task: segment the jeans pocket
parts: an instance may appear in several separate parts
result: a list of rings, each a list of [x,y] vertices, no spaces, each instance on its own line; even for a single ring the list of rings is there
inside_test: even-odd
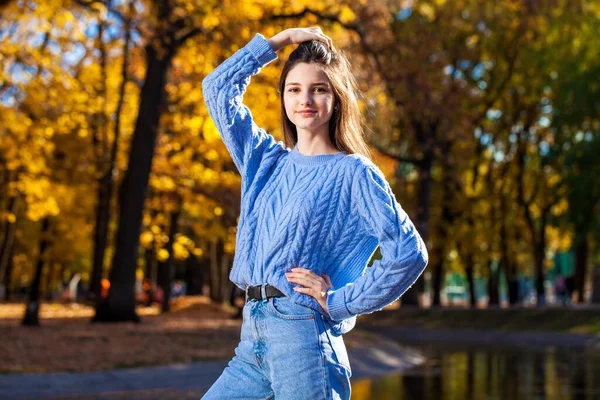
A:
[[[315,318],[315,313],[312,309],[298,304],[288,297],[274,297],[269,300],[269,306],[275,315],[284,319],[296,320],[313,319]]]
[[[337,364],[344,368],[351,374],[351,369],[348,355],[346,347],[342,336],[334,334],[330,330],[326,330],[326,334],[328,338],[334,357],[336,358]]]
[[[351,375],[351,369],[347,350],[343,338],[343,336],[332,331],[329,323],[325,317],[317,318],[318,325],[320,325],[321,345],[321,349],[326,360],[328,362],[344,369],[347,373],[349,378]]]

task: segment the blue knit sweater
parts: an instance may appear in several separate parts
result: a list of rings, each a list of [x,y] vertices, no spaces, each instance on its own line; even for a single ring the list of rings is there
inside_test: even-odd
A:
[[[427,265],[428,256],[424,243],[405,211],[401,208],[380,169],[367,158],[357,154],[339,153],[311,156],[301,154],[296,147],[290,150],[254,123],[250,110],[241,102],[252,75],[278,57],[262,35],[257,34],[248,44],[226,60],[203,80],[203,98],[242,179],[241,211],[236,238],[236,251],[230,278],[239,288],[265,283],[276,287],[296,302],[309,307],[324,315],[342,334],[353,328],[357,315],[374,312],[398,299],[416,280]],[[318,275],[324,273],[330,276],[334,288],[328,291],[326,312],[313,297],[293,290],[294,286],[302,286],[287,281],[285,274],[295,267],[308,268]],[[383,257],[367,269],[367,264],[379,245]]]

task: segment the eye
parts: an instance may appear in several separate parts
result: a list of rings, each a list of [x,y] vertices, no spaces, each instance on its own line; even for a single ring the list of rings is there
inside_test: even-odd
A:
[[[315,87],[315,92],[320,93],[326,93],[329,91],[324,87],[317,87],[316,89]]]
[[[288,92],[296,93],[298,90],[297,88],[292,88],[288,89]]]

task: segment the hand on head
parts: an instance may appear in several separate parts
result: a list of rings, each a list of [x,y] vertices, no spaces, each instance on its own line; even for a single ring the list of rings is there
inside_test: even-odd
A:
[[[318,27],[302,28],[295,28],[287,29],[277,34],[268,40],[274,51],[277,51],[289,44],[299,44],[306,41],[315,40],[319,41],[325,44],[330,50],[335,50],[331,39],[322,32],[321,28],[317,26]]]

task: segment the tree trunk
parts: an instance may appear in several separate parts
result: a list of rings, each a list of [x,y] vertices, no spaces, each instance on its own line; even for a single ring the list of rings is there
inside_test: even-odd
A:
[[[589,253],[589,247],[587,237],[582,235],[576,242],[575,253],[575,289],[577,293],[576,297],[575,302],[580,303],[584,303],[585,297],[585,280],[587,269],[587,265]]]
[[[171,212],[170,218],[169,235],[169,239],[165,247],[169,254],[168,259],[164,262],[159,263],[158,273],[159,277],[158,281],[163,293],[162,312],[170,312],[171,287],[174,273],[174,268],[173,264],[174,260],[173,253],[173,245],[177,231],[177,227],[180,214],[180,206],[178,206],[175,211]]]
[[[146,304],[147,308],[151,306],[154,300],[154,292],[157,285],[157,278],[158,272],[155,254],[152,248],[148,249],[147,247],[144,251],[144,256],[146,268],[146,278],[149,285],[149,289],[147,295]]]
[[[220,239],[210,241],[210,283],[209,281],[210,289],[210,299],[216,302],[222,302],[224,297],[222,290],[223,286],[221,270],[222,268],[222,260],[224,252],[223,249],[223,241]]]
[[[108,233],[110,218],[110,189],[107,183],[108,174],[106,174],[98,181],[96,213],[96,220],[94,236],[93,268],[90,287],[90,294],[98,301],[101,291],[101,283],[104,266],[104,256],[107,243]]]
[[[488,307],[492,306],[494,307],[500,305],[499,292],[499,274],[500,268],[493,269],[493,260],[491,257],[488,261],[488,266],[489,276],[487,288],[488,300]]]
[[[466,214],[466,225],[469,227],[470,231],[468,235],[457,243],[458,250],[460,253],[461,258],[465,266],[465,273],[467,278],[469,295],[469,305],[473,307],[477,306],[474,277],[474,263],[473,248],[475,245],[475,235],[473,235],[475,228],[475,224],[471,209],[467,206],[467,210],[463,212]],[[468,197],[464,200],[469,202],[472,201]]]
[[[471,307],[475,307],[477,305],[476,296],[474,276],[473,269],[474,271],[474,263],[473,256],[471,251],[467,251],[465,271],[467,277],[469,288],[469,303]]]
[[[544,260],[545,262],[546,236],[546,232],[547,218],[550,208],[551,207],[547,207],[542,210],[540,220],[539,239],[536,243],[534,231],[532,229],[532,235],[534,246],[536,269],[536,280],[537,302],[538,306],[545,305],[545,290],[544,286],[545,272]]]
[[[545,256],[544,251],[544,245],[540,243],[534,243],[536,275],[535,283],[537,296],[537,305],[541,306],[545,304],[544,277],[545,277],[544,264],[544,260]]]
[[[10,301],[11,297],[12,275],[13,275],[14,263],[13,258],[14,246],[12,246],[10,251],[8,263],[3,280],[4,285],[5,289],[4,301]]]
[[[224,252],[223,253],[221,263],[221,288],[220,290],[222,302],[226,301],[230,298],[229,294],[231,290],[231,283],[228,278],[231,266],[230,263],[230,255]]]
[[[25,326],[39,326],[40,288],[43,270],[44,262],[43,256],[48,243],[49,217],[45,217],[42,224],[41,236],[39,244],[39,252],[35,275],[31,285],[26,310],[22,324]]]
[[[119,99],[117,105],[113,139],[108,166],[103,176],[99,179],[98,184],[96,215],[96,223],[94,237],[94,248],[92,280],[90,290],[97,302],[101,301],[101,283],[104,267],[105,250],[108,242],[109,227],[111,218],[111,206],[114,183],[114,173],[116,166],[116,159],[118,148],[121,126],[121,111],[123,106],[125,94],[125,88],[128,80],[127,71],[129,63],[129,45],[131,36],[129,19],[127,19],[124,29],[125,33],[123,62],[121,75],[122,75],[119,93]],[[131,3],[129,15],[131,15]]]
[[[128,167],[119,190],[119,223],[116,241],[116,248],[110,273],[110,281],[111,285],[107,301],[97,307],[94,321],[102,322],[125,321],[139,322],[139,317],[136,313],[134,286],[144,201],[146,197],[159,124],[165,96],[166,77],[174,51],[173,47],[160,50],[167,53],[160,55],[152,45],[152,40],[146,48],[148,66],[141,94],[141,102],[132,141]]]
[[[441,293],[444,275],[444,266],[446,246],[448,239],[449,228],[454,222],[455,216],[451,208],[454,199],[452,198],[453,184],[450,177],[447,173],[442,175],[442,202],[441,219],[439,223],[437,237],[438,243],[435,247],[434,254],[435,252],[434,260],[435,264],[433,274],[434,274],[433,287],[434,295],[432,305],[439,306],[441,303]],[[446,157],[450,147],[445,147],[444,157]],[[444,171],[449,172],[448,165]]]
[[[418,196],[418,204],[415,225],[417,230],[423,239],[427,244],[429,229],[429,213],[431,205],[431,195],[433,180],[432,175],[433,155],[429,153],[424,158],[420,171],[421,177]],[[424,274],[422,274],[413,285],[402,295],[402,305],[419,306],[419,300],[422,296],[424,292]]]
[[[498,192],[495,191],[495,181],[493,171],[493,162],[490,161],[486,182],[487,182],[489,193],[493,194],[490,200],[490,206],[491,236],[490,247],[487,260],[488,272],[487,292],[488,300],[487,307],[496,307],[500,305],[499,290],[499,283],[500,267],[499,263],[495,263],[493,256],[498,243],[498,231],[497,196],[495,193],[499,193],[500,196],[503,196],[504,179],[505,169],[501,169],[501,175],[500,179],[501,183]],[[505,219],[505,215],[501,216]]]
[[[187,294],[190,295],[203,295],[204,274],[202,270],[202,265],[199,260],[195,255],[191,255],[184,261],[185,270]]]
[[[525,199],[524,178],[525,174],[526,152],[525,142],[521,137],[519,143],[517,147],[517,157],[518,169],[520,176],[518,180],[518,202],[522,209],[531,237],[531,242],[534,259],[536,276],[535,283],[537,298],[537,306],[545,305],[544,277],[545,277],[544,265],[546,242],[546,236],[545,229],[547,222],[547,217],[549,213],[551,205],[547,204],[542,210],[538,224],[534,219],[530,206],[538,192],[531,194],[529,201]],[[523,129],[524,133],[528,129]]]
[[[432,287],[433,297],[431,305],[434,306],[441,306],[441,294],[443,282],[444,274],[443,262],[444,256],[444,247],[441,243],[432,248],[433,257],[431,257],[433,260],[433,266],[432,264],[433,272]]]
[[[467,278],[469,295],[469,305],[474,308],[477,304],[474,277],[474,258],[472,250],[474,243],[474,239],[469,235],[458,242],[457,245],[458,249],[462,261],[465,267],[465,273]],[[474,230],[474,222],[469,210],[465,211],[468,213],[466,224],[471,228],[469,229]]]
[[[51,262],[44,272],[46,272],[43,276],[43,283],[42,287],[45,294],[45,298],[48,302],[52,300],[52,293],[54,278],[56,271],[56,265],[58,264]]]
[[[15,196],[11,196],[9,200],[8,207],[9,212],[15,216],[15,222],[6,221],[3,230],[5,233],[0,250],[0,277],[4,277],[12,252],[16,231],[16,219],[18,212],[20,194],[18,191]]]
[[[591,302],[594,304],[600,304],[600,264],[597,264],[594,269],[594,272],[592,277],[593,283],[592,297]]]
[[[501,196],[501,213],[502,217],[500,219],[500,243],[501,255],[498,273],[501,267],[503,269],[505,274],[508,294],[509,305],[511,306],[519,303],[518,292],[518,282],[516,278],[516,272],[510,256],[509,242],[507,222],[508,204],[503,194]]]

